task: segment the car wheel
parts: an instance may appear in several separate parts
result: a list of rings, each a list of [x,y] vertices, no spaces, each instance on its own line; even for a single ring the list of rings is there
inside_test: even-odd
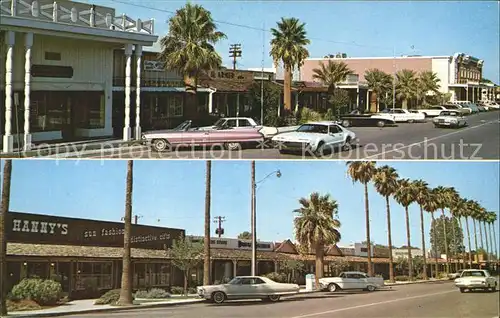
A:
[[[370,292],[371,292],[375,291],[376,287],[372,285],[368,285],[370,286],[367,286],[367,290]]]
[[[168,140],[162,139],[155,139],[152,144],[154,150],[158,152],[161,152],[166,151],[169,145],[167,141]]]
[[[226,143],[225,146],[226,149],[232,151],[236,150],[242,146],[238,143],[232,142],[234,143]]]
[[[461,293],[465,293],[465,288],[461,288],[459,289]]]
[[[423,113],[425,118],[429,117],[427,113],[423,112],[425,113]]]
[[[280,295],[269,295],[268,299],[270,300],[268,301],[275,302],[276,302],[280,300]]]
[[[212,294],[212,299],[214,303],[219,304],[223,303],[226,299],[226,295],[222,292],[219,291]]]
[[[377,127],[380,127],[381,128],[385,126],[387,124],[383,121],[381,120],[377,122]]]
[[[342,150],[344,151],[348,151],[352,149],[351,138],[349,137],[347,137],[345,142],[343,146],[342,145]]]
[[[347,127],[351,126],[350,125],[350,121],[348,120],[343,120],[342,122],[342,126]]]
[[[412,123],[416,122],[412,119],[408,120],[408,123]]]
[[[328,285],[328,291],[331,292],[336,292],[338,290],[338,286],[336,284],[332,283]]]

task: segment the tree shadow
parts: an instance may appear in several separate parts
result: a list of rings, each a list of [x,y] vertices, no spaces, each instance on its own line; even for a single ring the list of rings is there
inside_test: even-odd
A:
[[[281,299],[275,303],[268,301],[258,300],[228,300],[221,304],[209,303],[210,306],[223,306],[230,307],[241,306],[264,305],[293,302],[299,301],[303,301],[311,299],[339,298],[344,296],[339,294],[334,296],[333,294],[327,295],[325,294],[321,295],[315,294],[317,295],[304,295],[288,296]]]

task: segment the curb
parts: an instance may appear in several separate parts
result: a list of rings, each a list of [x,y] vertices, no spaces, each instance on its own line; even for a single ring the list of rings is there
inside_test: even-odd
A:
[[[435,279],[437,280],[433,280],[415,281],[408,281],[396,283],[384,283],[384,287],[387,286],[391,287],[394,286],[407,285],[416,284],[420,284],[438,282],[442,282],[453,281],[449,279]]]
[[[8,316],[0,316],[3,317],[42,317],[49,317],[70,316],[74,315],[91,313],[108,312],[115,312],[136,309],[148,308],[167,307],[177,306],[187,304],[192,304],[204,301],[201,299],[194,299],[181,302],[169,302],[148,304],[144,304],[128,306],[121,306],[101,308],[87,309],[75,311],[59,312],[34,313],[26,314],[19,312],[19,314],[8,314]]]

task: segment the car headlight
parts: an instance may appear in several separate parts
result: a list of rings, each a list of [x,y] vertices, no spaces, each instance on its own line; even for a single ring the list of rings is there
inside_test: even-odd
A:
[[[146,139],[146,136],[143,132],[141,135],[141,139]]]

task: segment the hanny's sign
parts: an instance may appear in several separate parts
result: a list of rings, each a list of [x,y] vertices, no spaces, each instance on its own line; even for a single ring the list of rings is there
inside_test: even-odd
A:
[[[112,222],[91,220],[36,214],[13,212],[9,212],[6,219],[6,237],[8,242],[22,243],[89,246],[114,247],[123,247],[124,224],[119,222]],[[132,225],[131,242],[132,247],[136,248],[155,249],[162,249],[171,248],[173,240],[185,235],[185,230],[141,225]]]

